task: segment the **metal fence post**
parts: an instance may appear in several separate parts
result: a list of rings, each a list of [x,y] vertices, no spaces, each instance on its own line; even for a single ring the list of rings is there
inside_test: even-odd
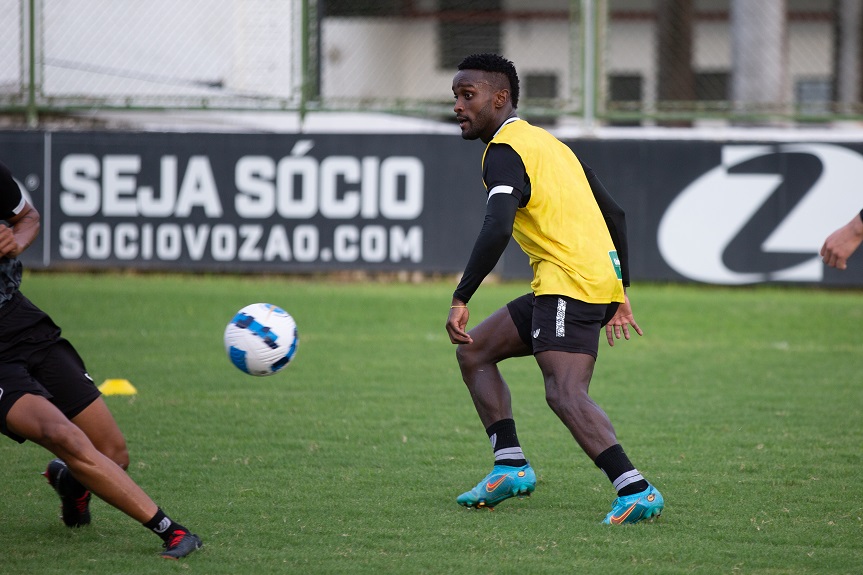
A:
[[[26,112],[27,120],[28,125],[32,128],[38,126],[38,110],[36,100],[36,84],[37,80],[36,57],[36,41],[35,37],[36,27],[36,17],[35,10],[36,0],[29,0],[28,18],[27,22],[28,30],[28,46],[27,50],[28,68],[28,92]]]
[[[320,43],[320,23],[323,16],[323,3],[318,0],[302,0],[301,5],[302,18],[301,29],[301,59],[300,102],[299,109],[301,130],[311,102],[316,98],[320,98],[320,70],[319,65]]]
[[[594,0],[581,0],[582,53],[583,57],[582,66],[582,92],[584,129],[591,129],[595,121],[594,97],[595,93],[595,52],[594,35],[595,29]]]

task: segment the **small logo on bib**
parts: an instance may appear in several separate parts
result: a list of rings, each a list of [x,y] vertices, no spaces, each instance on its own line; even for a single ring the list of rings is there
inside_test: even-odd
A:
[[[618,280],[622,280],[622,275],[620,261],[616,250],[612,250],[608,252],[616,274]]]

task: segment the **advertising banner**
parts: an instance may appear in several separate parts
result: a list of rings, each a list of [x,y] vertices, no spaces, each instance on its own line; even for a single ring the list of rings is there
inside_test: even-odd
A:
[[[99,132],[0,132],[0,155],[42,215],[42,236],[26,254],[25,264],[32,267],[128,268],[161,270],[298,273],[356,270],[458,273],[463,269],[484,217],[485,198],[480,165],[484,145],[448,135],[333,134],[218,134]],[[586,164],[590,165],[627,214],[632,279],[734,285],[797,283],[843,286],[863,286],[863,253],[854,256],[845,272],[824,267],[818,253],[825,238],[863,209],[863,143],[815,142],[746,142],[639,140],[574,140],[566,142]],[[507,278],[527,278],[531,274],[525,256],[513,242],[496,270]]]
[[[584,163],[590,165],[626,212],[632,280],[691,281],[722,285],[741,285],[771,282],[863,286],[863,252],[855,255],[848,270],[840,271],[824,266],[818,253],[827,236],[863,210],[863,144],[833,143],[777,143],[627,140],[623,141],[567,141]],[[507,252],[505,269],[511,275],[525,275],[526,259],[511,245]]]
[[[478,174],[482,150],[453,137],[378,135],[274,136],[269,135],[64,133],[52,136],[52,172],[57,185],[52,200],[52,226],[51,260],[55,263],[85,262],[89,265],[201,270],[301,272],[356,269],[454,271],[456,261],[466,260],[464,241],[481,226],[484,198]],[[466,173],[476,174],[474,186],[466,186],[462,179]]]

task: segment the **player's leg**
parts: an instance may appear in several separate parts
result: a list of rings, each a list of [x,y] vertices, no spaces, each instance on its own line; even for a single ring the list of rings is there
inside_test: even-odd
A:
[[[487,428],[500,420],[512,418],[511,396],[510,391],[498,367],[498,363],[508,358],[526,356],[530,354],[530,348],[522,339],[511,314],[509,307],[503,307],[493,313],[469,332],[474,342],[467,344],[462,344],[457,347],[456,354],[462,376],[470,394],[481,422]]]
[[[589,354],[558,351],[545,351],[536,354],[536,360],[542,371],[545,383],[547,403],[568,429],[579,445],[593,461],[604,451],[618,442],[610,419],[588,394],[589,387],[595,364],[595,358]]]
[[[555,296],[544,296],[536,299],[533,328],[541,334],[535,343],[535,358],[542,371],[545,382],[547,402],[585,452],[608,477],[619,495],[605,521],[611,523],[632,522],[658,515],[663,507],[662,496],[646,481],[632,464],[618,443],[612,423],[605,412],[589,397],[589,388],[595,365],[600,329],[608,316],[606,306]]]
[[[44,342],[34,350],[28,349],[21,354],[27,359],[27,378],[31,377],[50,394],[51,402],[89,438],[91,443],[102,453],[124,469],[128,468],[129,460],[125,440],[93,381],[87,372],[83,361],[70,342],[57,335],[58,329],[46,321],[42,321],[34,328]],[[90,524],[90,493],[62,458],[57,458],[49,462],[44,474],[61,499],[62,519],[67,526],[74,527]]]
[[[8,411],[5,423],[7,430],[14,434],[44,447],[63,461],[74,476],[82,485],[105,501],[144,525],[162,538],[165,543],[166,551],[162,554],[167,558],[177,558],[185,556],[201,546],[200,539],[166,516],[152,500],[131,478],[122,468],[97,449],[82,430],[66,418],[60,410],[44,397],[30,394],[26,394],[19,397]]]
[[[100,393],[87,373],[82,360],[71,344],[59,336],[60,330],[43,312],[21,295],[16,306],[2,321],[28,326],[28,338],[5,351],[0,370],[0,383],[17,391],[12,398],[5,398],[0,408],[2,431],[14,439],[21,441],[28,439],[45,447],[59,458],[49,464],[47,476],[64,500],[64,522],[71,526],[86,524],[90,519],[86,508],[90,490],[164,539],[166,549],[162,556],[173,558],[185,556],[201,546],[200,539],[167,517],[119,465],[129,462],[125,453],[125,443],[115,423],[106,421],[107,408],[99,398]],[[69,419],[80,417],[93,436],[100,434],[99,425],[103,427],[102,448],[118,461],[113,460],[101,452],[81,429]],[[79,513],[65,519],[67,504],[71,508],[80,503]],[[85,495],[77,499],[63,496],[73,487]],[[87,512],[86,517],[79,514],[82,509]]]
[[[510,391],[501,374],[497,364],[507,358],[530,355],[530,349],[521,339],[507,307],[502,307],[468,332],[474,341],[469,344],[462,344],[457,347],[456,354],[463,379],[470,393],[481,422],[487,427],[502,419],[512,418],[511,400]]]
[[[43,397],[27,394],[18,399],[7,414],[6,424],[10,431],[45,448],[64,461],[75,478],[83,485],[108,503],[144,524],[156,513],[158,507],[128,475],[118,465],[96,449],[85,433],[69,420],[53,405]]]
[[[130,461],[129,454],[125,438],[102,397],[98,397],[80,413],[70,420],[84,432],[98,450],[125,470],[128,469]]]
[[[102,397],[97,397],[90,405],[86,407],[71,421],[84,432],[96,448],[124,470],[128,468],[129,458],[125,440]],[[76,527],[89,524],[91,519],[89,504],[91,496],[89,491],[76,478],[63,459],[57,458],[49,462],[44,475],[61,498],[62,519],[67,526]]]
[[[529,318],[532,293],[497,311],[470,331],[474,343],[458,345],[457,357],[464,381],[472,397],[474,405],[490,439],[495,459],[493,470],[471,490],[460,495],[456,500],[460,504],[469,507],[492,507],[507,498],[518,495],[529,495],[535,488],[535,473],[526,460],[519,443],[512,414],[510,391],[500,372],[497,364],[507,358],[530,355],[530,350],[519,331],[510,308],[519,304],[521,312]]]
[[[31,355],[28,361],[30,374],[53,395],[52,402],[77,426],[85,433],[97,449],[124,469],[129,467],[129,455],[125,439],[92,379],[89,375],[82,359],[70,342],[62,338],[57,338],[51,345]]]

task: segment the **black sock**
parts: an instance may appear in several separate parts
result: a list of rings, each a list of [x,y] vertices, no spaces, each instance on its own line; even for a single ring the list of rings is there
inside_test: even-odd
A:
[[[596,458],[595,463],[606,475],[612,483],[619,496],[625,496],[641,492],[648,488],[649,484],[637,470],[630,461],[619,444],[615,444],[604,451]]]
[[[159,536],[166,542],[172,534],[177,531],[184,531],[188,532],[183,526],[173,521],[159,508],[154,516],[147,522],[142,525]]]
[[[486,429],[488,435],[492,446],[495,458],[494,465],[504,465],[516,467],[520,467],[526,465],[527,463],[518,440],[514,420],[512,419],[503,419],[494,423]]]

